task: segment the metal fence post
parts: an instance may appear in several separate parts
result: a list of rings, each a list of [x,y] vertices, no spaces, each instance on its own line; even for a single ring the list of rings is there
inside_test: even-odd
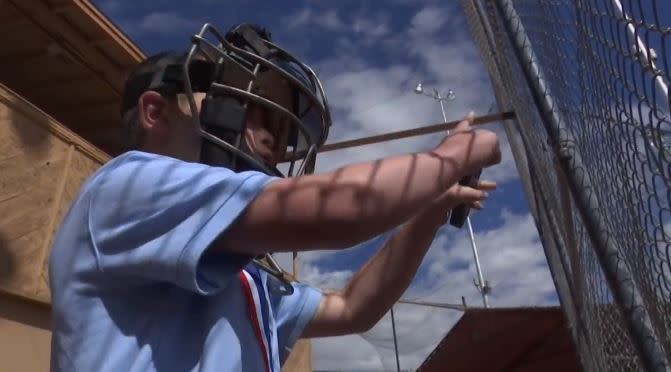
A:
[[[580,152],[575,149],[575,142],[556,107],[543,74],[537,62],[525,30],[514,8],[511,0],[493,0],[502,16],[505,29],[512,43],[514,51],[532,93],[534,101],[538,108],[545,128],[555,145],[554,150],[567,177],[577,208],[585,223],[585,227],[591,240],[616,302],[622,311],[636,349],[646,369],[652,371],[669,371],[668,362],[655,333],[641,296],[630,271],[625,262],[618,257],[618,251],[600,212],[597,198],[588,171],[584,165]]]

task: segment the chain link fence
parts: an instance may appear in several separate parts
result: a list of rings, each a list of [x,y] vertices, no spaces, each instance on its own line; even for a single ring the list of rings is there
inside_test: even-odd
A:
[[[501,110],[514,110],[517,119],[506,122],[506,130],[541,238],[550,268],[578,350],[582,366],[589,371],[669,370],[671,355],[671,143],[668,83],[671,79],[671,2],[665,0],[461,0],[471,32],[490,74],[492,84]]]

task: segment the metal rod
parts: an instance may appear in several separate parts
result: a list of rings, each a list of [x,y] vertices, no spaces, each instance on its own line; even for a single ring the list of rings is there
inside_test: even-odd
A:
[[[430,125],[411,129],[385,133],[386,134],[377,135],[323,145],[317,152],[320,153],[379,143],[393,140],[397,140],[416,136],[448,131],[456,127],[461,120],[445,122]],[[515,114],[511,111],[482,116],[474,118],[473,125],[481,125],[499,121],[509,120],[515,118]],[[306,155],[306,151],[301,151],[294,154],[288,154],[284,161],[289,161],[301,158]]]
[[[483,301],[483,306],[488,309],[488,302],[487,293],[488,289],[485,283],[483,276],[476,244],[473,232],[470,216],[467,216],[466,220],[468,231],[470,241],[475,263],[479,282],[476,286],[481,294]],[[436,99],[439,101],[443,118],[446,123],[447,119],[444,104],[442,98],[438,93]],[[447,132],[449,136],[449,129]]]
[[[656,334],[652,328],[649,316],[632,274],[623,260],[619,258],[618,249],[610,236],[608,226],[599,212],[600,208],[594,191],[595,189],[580,152],[575,149],[575,140],[561,117],[553,100],[543,74],[537,61],[524,27],[514,8],[511,0],[494,0],[498,10],[501,13],[504,25],[523,73],[548,134],[556,143],[554,150],[567,177],[578,209],[584,221],[587,232],[613,294],[616,304],[621,308],[635,347],[646,370],[653,371],[669,371],[669,366]]]
[[[479,282],[478,289],[482,296],[484,308],[489,308],[487,293],[489,289],[484,279],[481,267],[478,253],[473,231],[471,221],[469,216],[466,221],[470,240],[473,254],[476,266],[477,273]]]
[[[394,344],[395,352],[396,364],[397,368],[397,372],[400,372],[400,362],[398,350],[397,337],[396,332],[395,321],[393,305],[392,305],[391,309],[391,313],[392,327]]]

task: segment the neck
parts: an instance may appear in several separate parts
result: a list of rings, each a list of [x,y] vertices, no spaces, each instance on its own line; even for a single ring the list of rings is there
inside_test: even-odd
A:
[[[154,141],[148,141],[139,149],[142,151],[153,153],[174,158],[188,162],[196,162],[199,160],[198,151],[187,151],[184,146],[174,143],[157,143]]]

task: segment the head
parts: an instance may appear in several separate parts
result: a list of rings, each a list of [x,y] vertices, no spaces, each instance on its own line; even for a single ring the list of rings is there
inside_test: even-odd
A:
[[[188,52],[163,52],[150,57],[134,69],[127,81],[122,108],[122,116],[130,148],[166,155],[184,160],[231,168],[236,171],[252,169],[283,176],[276,168],[278,163],[288,160],[291,164],[289,176],[293,175],[294,162],[313,162],[317,147],[325,142],[330,124],[330,115],[320,82],[311,69],[271,42],[269,34],[257,27],[248,25],[236,26],[223,37],[209,25],[205,25],[199,34],[192,37],[193,45]],[[208,31],[215,35],[216,42],[207,41],[206,35]]]

